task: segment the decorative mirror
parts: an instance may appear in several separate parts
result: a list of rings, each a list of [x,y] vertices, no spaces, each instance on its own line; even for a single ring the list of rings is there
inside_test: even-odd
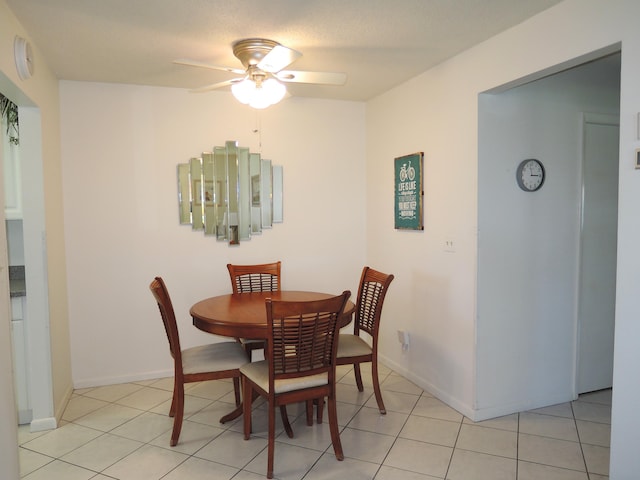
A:
[[[177,165],[179,216],[180,224],[191,224],[193,231],[203,231],[206,236],[215,236],[218,241],[226,241],[231,245],[238,245],[242,241],[250,240],[252,235],[261,234],[264,229],[272,228],[273,223],[282,223],[283,219],[283,172],[281,166],[274,166],[270,160],[262,159],[259,153],[251,153],[248,148],[238,146],[237,141],[227,141],[224,147],[216,146],[212,152],[203,152],[200,157],[191,158],[188,163]]]

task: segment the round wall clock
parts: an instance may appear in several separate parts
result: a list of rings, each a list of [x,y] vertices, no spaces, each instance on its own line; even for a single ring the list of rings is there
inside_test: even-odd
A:
[[[537,191],[543,185],[545,178],[545,172],[543,164],[539,160],[533,159],[528,159],[522,161],[518,166],[516,173],[516,178],[518,186],[523,190],[529,192]]]
[[[14,42],[14,57],[18,76],[23,80],[30,78],[33,74],[34,70],[32,49],[30,43],[22,37],[16,36]]]

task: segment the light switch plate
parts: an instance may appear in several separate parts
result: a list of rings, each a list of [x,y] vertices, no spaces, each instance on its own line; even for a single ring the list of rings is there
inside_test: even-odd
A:
[[[444,252],[451,253],[455,253],[456,251],[457,242],[455,240],[453,235],[450,234],[445,236],[443,244],[443,248]]]

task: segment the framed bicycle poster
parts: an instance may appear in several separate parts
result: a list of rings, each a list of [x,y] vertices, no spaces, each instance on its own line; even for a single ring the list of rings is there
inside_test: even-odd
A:
[[[420,152],[398,157],[394,159],[394,170],[395,192],[394,199],[395,209],[395,229],[424,230],[423,219],[423,162],[424,152]]]

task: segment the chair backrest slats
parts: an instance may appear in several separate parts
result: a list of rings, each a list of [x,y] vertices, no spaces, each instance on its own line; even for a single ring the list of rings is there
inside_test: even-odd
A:
[[[272,263],[255,265],[239,265],[227,264],[232,285],[233,293],[240,293],[270,291],[279,291],[281,287],[280,273],[281,269],[281,261]]]
[[[338,322],[350,294],[348,290],[341,295],[318,301],[302,302],[266,301],[268,329],[268,338],[265,356],[270,362],[270,380],[302,376],[325,372],[335,367],[335,357],[337,348]]]
[[[361,330],[373,336],[377,335],[383,305],[387,290],[394,276],[390,274],[385,274],[368,267],[364,267],[361,277],[358,294],[356,309],[355,331]]]

